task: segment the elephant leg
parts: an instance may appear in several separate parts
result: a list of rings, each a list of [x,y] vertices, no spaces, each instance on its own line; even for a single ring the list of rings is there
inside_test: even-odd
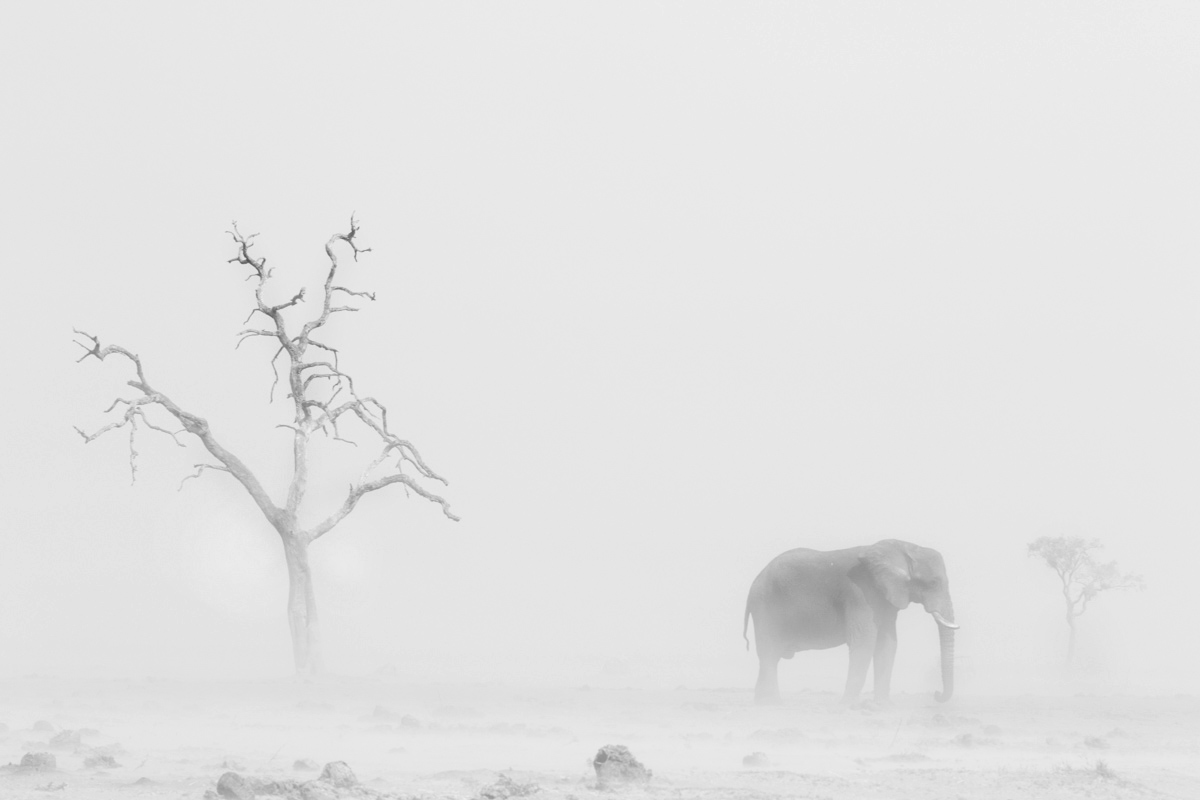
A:
[[[873,663],[874,683],[874,699],[879,702],[888,701],[890,694],[890,685],[897,645],[897,638],[894,618],[890,624],[885,624],[880,627],[877,633],[874,651]]]
[[[755,692],[755,703],[761,705],[772,705],[781,703],[778,681],[778,667],[780,656],[772,653],[761,653],[759,657],[759,672]]]
[[[877,636],[874,623],[864,623],[851,630],[847,638],[850,654],[848,675],[842,702],[851,703],[857,699],[866,681],[866,675],[874,653]]]

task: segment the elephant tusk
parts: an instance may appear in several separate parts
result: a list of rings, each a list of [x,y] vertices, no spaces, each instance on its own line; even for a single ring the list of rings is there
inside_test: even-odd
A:
[[[937,612],[931,612],[931,613],[935,620],[940,626],[954,630],[956,630],[961,626],[946,620]]]

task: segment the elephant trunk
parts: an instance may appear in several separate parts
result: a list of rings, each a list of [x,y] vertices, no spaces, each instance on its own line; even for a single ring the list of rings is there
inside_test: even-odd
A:
[[[954,647],[955,631],[958,626],[953,623],[953,610],[947,603],[948,614],[935,613],[934,617],[938,623],[941,657],[941,669],[943,685],[943,690],[935,695],[935,699],[939,702],[946,702],[952,698],[954,691]]]

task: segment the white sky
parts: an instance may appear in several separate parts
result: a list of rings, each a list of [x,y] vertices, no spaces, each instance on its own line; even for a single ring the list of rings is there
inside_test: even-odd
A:
[[[1193,686],[1200,646],[1177,622],[1196,618],[1200,461],[1200,47],[1200,7],[1188,3],[1088,4],[451,4],[306,7],[280,4],[25,4],[0,11],[0,196],[9,289],[4,314],[4,551],[0,571],[0,673],[285,674],[291,665],[283,612],[286,580],[277,541],[242,491],[219,473],[174,491],[197,457],[145,435],[138,486],[131,489],[122,435],[84,447],[71,426],[93,429],[127,374],[120,363],[74,365],[73,325],[140,352],[152,383],[201,416],[282,495],[288,459],[285,405],[267,406],[266,345],[231,350],[251,297],[225,232],[235,218],[276,268],[280,297],[321,274],[324,241],[356,210],[372,252],[346,278],[380,300],[330,328],[361,388],[389,403],[394,423],[449,480],[457,526],[417,499],[376,495],[313,550],[330,668],[354,674],[389,664],[415,677],[752,686],[757,664],[742,650],[741,617],[749,581],[772,556],[795,545],[832,549],[896,536],[940,549],[947,560],[960,622],[960,693],[1036,685],[1060,656],[1066,635],[1053,576],[1025,557],[1025,543],[1042,534],[1076,533],[1104,539],[1107,555],[1147,577],[1145,594],[1102,598],[1084,619],[1080,647],[1088,681],[1116,691],[1177,691]],[[937,688],[934,625],[918,609],[905,614],[895,690]],[[784,690],[840,688],[845,652],[801,655],[783,671]]]

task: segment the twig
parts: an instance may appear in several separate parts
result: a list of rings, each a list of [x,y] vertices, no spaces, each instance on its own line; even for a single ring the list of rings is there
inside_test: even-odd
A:
[[[196,472],[190,475],[184,477],[181,481],[177,491],[181,491],[185,483],[190,479],[199,478],[203,471],[208,470],[223,471],[228,473],[231,471],[226,467],[217,465],[203,464],[195,464]]]

